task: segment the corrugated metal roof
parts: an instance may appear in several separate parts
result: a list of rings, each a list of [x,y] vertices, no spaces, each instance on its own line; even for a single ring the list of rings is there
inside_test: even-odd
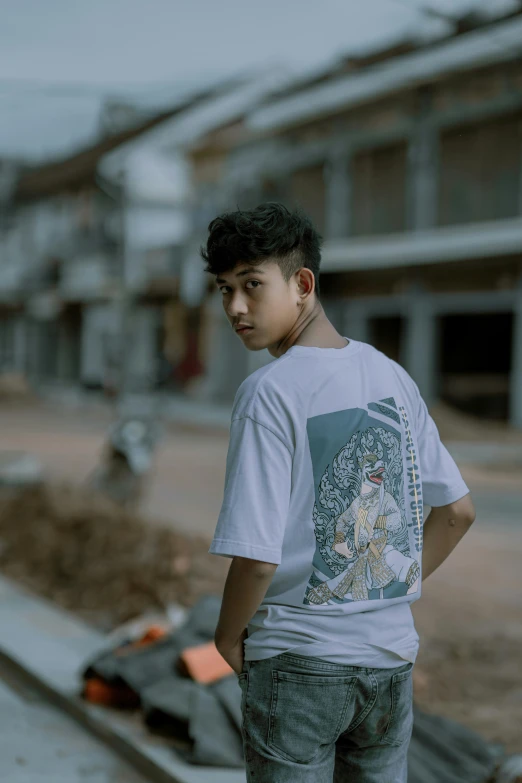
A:
[[[301,123],[348,108],[378,99],[396,91],[430,82],[455,72],[461,72],[489,64],[511,60],[522,55],[522,17],[518,16],[454,38],[433,47],[396,58],[391,61],[369,67],[363,72],[339,78],[282,100],[277,100],[252,112],[247,121],[251,128],[263,130],[274,129]]]

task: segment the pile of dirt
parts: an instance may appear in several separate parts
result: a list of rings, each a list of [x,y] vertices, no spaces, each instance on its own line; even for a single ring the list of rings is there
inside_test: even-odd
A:
[[[519,671],[520,653],[520,642],[506,635],[489,638],[422,639],[423,648],[414,670],[415,701],[425,712],[441,715],[468,726],[490,741],[503,746],[509,752],[522,753],[522,740],[520,730],[522,723],[522,684]]]
[[[496,595],[486,596],[464,588],[457,597],[437,574],[424,584],[425,595],[413,607],[416,627],[420,637],[420,651],[414,670],[415,701],[425,712],[441,715],[466,725],[490,741],[504,746],[508,752],[522,753],[522,672],[520,665],[520,652],[522,644],[522,616],[517,599],[521,589],[507,593],[503,602],[496,600]],[[488,575],[493,583],[497,582],[494,565]],[[480,563],[476,554],[473,559]]]
[[[221,594],[229,561],[209,555],[207,538],[186,536],[126,511],[88,489],[66,485],[45,485],[0,496],[0,571],[106,631],[149,611],[164,610],[171,602],[191,607],[205,593]],[[520,651],[522,644],[522,622],[518,565],[521,552],[511,533],[503,539],[498,530],[471,533],[467,544],[426,583],[422,600],[414,605],[414,614],[421,641],[420,655],[414,670],[415,700],[424,711],[439,714],[469,726],[490,741],[502,743],[510,752],[522,752],[522,679],[520,673]]]
[[[35,486],[0,496],[0,570],[5,574],[105,630],[151,610],[163,610],[172,602],[191,607],[202,594],[222,592],[227,564],[225,560],[208,555],[209,540],[198,537],[189,537],[148,521],[119,507],[88,489],[61,484]]]

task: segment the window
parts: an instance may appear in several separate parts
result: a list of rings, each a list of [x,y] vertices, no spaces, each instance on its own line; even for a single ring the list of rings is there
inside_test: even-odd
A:
[[[440,156],[439,225],[446,225],[502,219],[516,216],[519,211],[519,203],[522,148],[522,117],[512,117],[476,126],[454,129],[442,135]]]
[[[406,193],[407,145],[402,144],[361,152],[353,157],[352,165],[353,189],[352,187],[351,235],[363,235],[384,234],[404,231],[406,227]]]

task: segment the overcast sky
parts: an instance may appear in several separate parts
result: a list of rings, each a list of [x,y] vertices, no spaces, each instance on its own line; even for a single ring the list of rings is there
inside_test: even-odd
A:
[[[485,0],[89,0],[87,0],[0,0],[0,155],[16,154],[35,158],[59,153],[95,134],[101,94],[139,87],[152,93],[155,85],[172,85],[174,94],[178,87],[277,63],[299,69],[311,67],[346,52],[379,43],[420,22],[422,16],[414,9],[423,3],[449,9],[474,5]]]

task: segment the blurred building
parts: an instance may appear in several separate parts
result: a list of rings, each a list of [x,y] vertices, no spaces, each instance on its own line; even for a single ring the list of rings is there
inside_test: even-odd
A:
[[[1,369],[22,372],[36,385],[51,382],[80,384],[94,388],[116,383],[122,351],[121,304],[127,296],[126,267],[122,241],[125,231],[121,189],[107,187],[97,171],[98,163],[109,151],[171,117],[204,96],[199,95],[153,117],[132,118],[131,126],[106,135],[95,144],[63,159],[32,167],[11,164],[9,171],[0,170],[2,201],[0,235],[0,281],[2,317],[0,321]],[[143,335],[150,321],[146,310],[137,308],[130,331],[133,351],[128,352],[130,372],[138,375],[147,372]]]
[[[190,178],[183,147],[218,124],[230,121],[255,105],[279,84],[284,75],[271,71],[256,77],[232,80],[200,91],[161,111],[112,103],[102,117],[105,134],[97,143],[63,159],[31,168],[5,160],[0,169],[0,371],[24,372],[32,384],[79,384],[88,389],[147,391],[166,383],[183,389],[191,379],[202,374],[205,345],[200,336],[200,310],[208,282],[201,273],[197,247],[191,245],[193,203]]]
[[[491,13],[476,14],[456,22],[441,39],[427,44],[407,40],[389,50],[352,58],[265,101],[233,123],[224,124],[194,144],[191,152],[196,202],[205,213],[272,200],[303,206],[325,237],[321,284],[324,309],[342,334],[373,343],[409,369],[429,403],[439,398],[478,415],[508,419],[522,428],[522,15],[515,9],[509,17],[491,21]],[[242,345],[230,331],[214,350],[220,361],[208,366],[209,386],[217,396],[229,399],[250,368]],[[210,313],[220,310],[218,295],[207,304]],[[204,221],[195,210],[195,227],[201,234]],[[208,338],[216,340],[215,327]]]
[[[471,16],[435,25],[417,37],[400,40],[385,51],[365,51],[293,81],[279,68],[205,89],[165,108],[110,104],[103,119],[104,136],[94,145],[62,160],[28,168],[15,161],[0,161],[0,369],[24,372],[34,384],[52,381],[89,387],[152,389],[164,384],[210,400],[231,401],[245,375],[272,359],[267,352],[248,353],[223,316],[221,299],[198,254],[209,221],[219,212],[274,199],[305,208],[323,235],[322,300],[328,316],[343,334],[373,343],[409,369],[429,403],[440,398],[480,416],[506,418],[522,428],[522,17],[518,3],[497,1]],[[500,6],[510,11],[510,17],[496,18]]]
[[[213,201],[210,193],[199,194],[196,202],[186,150],[200,138],[225,124],[234,123],[268,95],[277,91],[287,78],[281,69],[270,69],[257,75],[225,82],[205,97],[146,132],[115,148],[100,161],[97,171],[106,183],[121,188],[124,204],[126,287],[128,292],[134,292],[135,301],[146,302],[161,328],[161,340],[157,344],[164,370],[171,373],[174,387],[200,396],[213,397],[204,370],[213,359],[204,324],[206,294],[211,280],[203,275],[199,249],[200,236],[194,229],[194,217],[198,226],[206,226],[213,215]],[[153,347],[149,340],[149,357]]]

